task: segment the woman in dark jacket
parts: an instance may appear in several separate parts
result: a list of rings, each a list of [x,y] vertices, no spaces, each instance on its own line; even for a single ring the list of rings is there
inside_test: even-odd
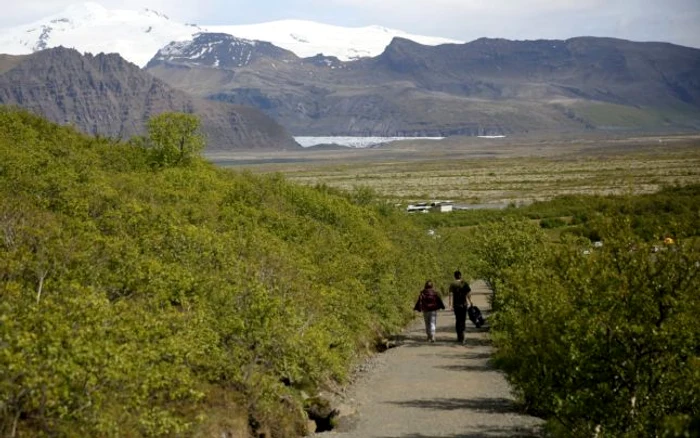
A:
[[[432,280],[428,280],[425,284],[424,288],[421,292],[415,305],[413,310],[422,312],[424,317],[427,339],[430,343],[435,341],[435,334],[437,319],[437,311],[445,308],[444,304],[436,290],[434,289]]]

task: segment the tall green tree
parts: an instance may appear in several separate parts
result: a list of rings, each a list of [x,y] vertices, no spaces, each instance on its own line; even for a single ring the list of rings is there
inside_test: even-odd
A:
[[[154,165],[161,167],[184,165],[191,163],[193,159],[197,157],[205,145],[204,137],[200,129],[200,122],[198,118],[191,114],[167,112],[153,117],[148,121],[148,139],[153,151]]]

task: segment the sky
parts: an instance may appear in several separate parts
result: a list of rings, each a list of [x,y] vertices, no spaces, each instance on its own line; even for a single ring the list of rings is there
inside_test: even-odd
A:
[[[180,22],[204,25],[233,24],[251,24],[282,19],[302,19],[349,27],[376,25],[402,30],[409,33],[471,41],[481,37],[504,38],[517,40],[546,39],[563,39],[579,36],[598,36],[622,38],[637,41],[662,41],[700,48],[700,0],[177,0],[96,0],[108,9],[141,9],[146,7],[159,11]],[[61,11],[76,0],[2,0],[6,4],[0,17],[0,28],[26,24]]]

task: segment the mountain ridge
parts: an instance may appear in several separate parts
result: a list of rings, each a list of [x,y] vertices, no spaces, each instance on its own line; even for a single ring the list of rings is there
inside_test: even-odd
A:
[[[138,65],[174,87],[201,99],[197,105],[215,119],[214,101],[258,108],[297,135],[406,136],[500,135],[537,131],[574,132],[584,130],[688,130],[700,130],[700,49],[656,42],[638,42],[606,37],[577,37],[564,40],[509,40],[501,38],[482,38],[466,43],[426,37],[407,38],[404,32],[380,27],[346,28],[296,20],[284,20],[256,25],[207,27],[173,22],[166,15],[150,10],[135,11],[111,10],[89,3],[37,22],[20,43],[20,50],[47,47],[70,35],[103,48],[106,40],[98,35],[108,34],[112,42],[125,38],[126,53],[138,46]],[[0,46],[11,47],[2,42],[17,41],[16,34],[0,31]],[[318,54],[317,48],[330,48],[330,53]],[[0,58],[0,71],[10,63]],[[285,48],[267,40],[282,41]],[[117,33],[102,32],[119,28]]]
[[[300,147],[283,127],[256,109],[193,98],[184,92],[173,88],[115,54],[83,55],[73,49],[53,48],[13,59],[10,55],[0,59],[0,104],[22,107],[58,123],[69,123],[89,134],[122,138],[127,138],[145,133],[145,123],[150,116],[169,111],[191,113],[200,116],[202,130],[207,138],[207,147],[211,150],[248,149],[283,149]]]
[[[394,38],[382,53],[375,57],[346,62],[323,58],[276,57],[271,53],[261,55],[245,66],[226,68],[209,64],[202,59],[170,60],[158,55],[148,63],[147,70],[175,86],[206,98],[256,106],[281,122],[296,135],[442,136],[453,135],[492,135],[543,130],[568,131],[613,129],[631,130],[662,129],[699,130],[700,123],[700,50],[666,43],[642,43],[610,38],[580,37],[566,40],[515,41],[483,38],[469,43],[427,46],[402,38]],[[196,40],[191,40],[191,54],[203,50]]]

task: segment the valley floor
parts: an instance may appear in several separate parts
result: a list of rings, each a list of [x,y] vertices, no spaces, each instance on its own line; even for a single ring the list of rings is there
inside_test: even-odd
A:
[[[319,184],[350,191],[357,187],[368,187],[385,200],[401,205],[433,199],[448,199],[460,204],[519,204],[551,199],[557,196],[586,194],[613,195],[653,193],[666,186],[694,184],[700,181],[700,135],[629,137],[591,135],[569,138],[536,136],[500,139],[450,138],[440,141],[407,141],[372,149],[316,150],[266,152],[208,153],[206,157],[219,166],[259,173],[280,173],[293,182],[313,186]]]
[[[467,341],[465,346],[457,344],[454,329],[454,318],[451,309],[439,313],[436,343],[426,343],[422,318],[417,318],[399,340],[399,345],[373,359],[373,366],[347,391],[346,402],[358,410],[353,421],[342,421],[337,431],[316,434],[317,438],[418,438],[439,437],[462,438],[491,437],[536,437],[542,420],[519,412],[504,375],[489,365],[492,348],[485,328],[478,330],[467,320]],[[481,281],[473,285],[474,302],[488,315],[487,288]]]

